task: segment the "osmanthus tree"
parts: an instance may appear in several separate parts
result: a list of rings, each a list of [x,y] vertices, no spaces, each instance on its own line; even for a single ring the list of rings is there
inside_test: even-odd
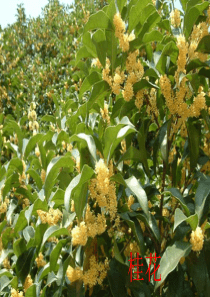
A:
[[[0,289],[3,296],[99,296],[209,296],[210,256],[209,230],[210,182],[209,141],[210,137],[209,44],[210,7],[208,1],[182,0],[183,13],[174,8],[173,3],[146,0],[113,1],[75,3],[75,10],[68,14],[58,1],[50,1],[44,17],[27,23],[23,17],[11,28],[6,29],[1,44],[1,93],[2,105],[0,145],[2,154],[0,173],[1,200],[0,247],[1,252]],[[10,48],[8,40],[21,40],[14,49]],[[133,258],[140,257],[139,261],[130,262],[131,253]],[[16,59],[21,54],[21,60]]]

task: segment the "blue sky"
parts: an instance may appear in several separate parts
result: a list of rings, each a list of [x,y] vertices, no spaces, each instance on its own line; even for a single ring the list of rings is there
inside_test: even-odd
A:
[[[0,25],[4,28],[8,25],[6,24],[11,24],[15,22],[16,21],[16,17],[15,16],[17,13],[17,5],[23,3],[25,8],[26,16],[27,17],[31,16],[32,17],[37,17],[42,14],[41,13],[43,7],[47,4],[48,4],[48,0],[0,0]],[[69,5],[75,2],[73,1],[75,0],[60,0],[60,3],[63,4]]]
[[[41,8],[43,8],[48,2],[48,0],[0,0],[0,25],[4,28],[8,25],[6,24],[11,24],[16,21],[16,17],[15,16],[17,12],[17,4],[23,3],[25,8],[26,16],[37,17],[41,14]],[[60,0],[61,5],[62,4],[70,4],[74,3],[74,0]],[[179,3],[179,0],[175,0],[175,6],[176,8],[181,9],[181,7]]]

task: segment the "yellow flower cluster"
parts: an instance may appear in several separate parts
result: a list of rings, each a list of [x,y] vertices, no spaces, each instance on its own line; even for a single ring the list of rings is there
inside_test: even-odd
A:
[[[177,61],[177,65],[178,67],[177,72],[186,72],[185,68],[187,60],[188,48],[188,43],[186,41],[184,36],[182,35],[181,35],[177,37],[177,46],[179,50],[178,60]]]
[[[96,58],[92,60],[91,67],[95,66],[99,68],[102,68],[102,64],[100,62],[98,58]]]
[[[107,123],[109,126],[110,122],[110,118],[108,108],[108,104],[106,103],[104,103],[104,109],[99,108],[101,109],[100,110],[102,117]]]
[[[44,257],[42,253],[40,251],[39,255],[35,260],[37,264],[38,269],[40,267],[42,267],[46,265],[46,261],[42,259],[44,258],[42,257]]]
[[[84,273],[83,278],[84,285],[88,285],[90,288],[96,285],[97,284],[101,285],[107,274],[108,266],[109,268],[109,263],[107,257],[104,263],[101,262],[97,263],[96,258],[93,254],[90,258],[90,268]]]
[[[100,214],[97,215],[97,218],[94,214],[90,209],[89,203],[87,206],[85,218],[85,222],[87,227],[87,236],[90,237],[94,238],[97,235],[99,235],[105,232],[107,226],[106,223],[106,219],[104,213]]]
[[[206,139],[205,137],[204,143],[203,150],[206,155],[210,158],[210,133],[209,133],[207,134],[206,135]],[[206,173],[210,172],[210,161],[208,161],[202,166],[202,170],[201,171]]]
[[[205,62],[207,60],[208,56],[208,54],[207,54],[196,52],[195,51],[198,45],[198,44],[203,37],[209,35],[208,30],[208,28],[210,24],[207,22],[202,22],[197,25],[194,25],[190,38],[189,55],[189,59],[191,60],[197,58],[198,58],[203,62]]]
[[[181,126],[181,134],[184,138],[187,133],[185,123],[188,117],[198,117],[202,109],[206,109],[207,108],[205,100],[205,94],[201,86],[198,91],[198,95],[194,98],[193,102],[190,106],[185,102],[185,98],[192,95],[190,94],[189,89],[185,84],[186,80],[187,79],[183,79],[179,86],[179,90],[176,91],[176,95],[174,95],[169,78],[165,75],[160,77],[160,87],[163,94],[166,100],[166,104],[169,110],[171,115],[177,114],[180,118],[179,117],[177,124],[173,123],[171,128],[172,132],[171,134],[176,133]]]
[[[74,246],[76,245],[80,245],[85,246],[87,242],[88,237],[87,236],[87,227],[85,223],[86,222],[81,222],[79,226],[75,226],[72,230],[71,232],[72,240],[72,245]]]
[[[171,23],[175,28],[176,26],[176,28],[180,26],[181,23],[180,12],[178,9],[176,9],[172,11],[170,15],[171,19]]]
[[[31,102],[30,108],[28,113],[29,125],[29,130],[33,131],[33,135],[34,135],[38,132],[39,128],[39,125],[37,121],[36,122],[37,117],[36,110],[35,112],[36,104],[34,101],[32,104]]]
[[[33,281],[30,274],[26,277],[24,284],[24,292],[26,292],[28,288],[32,285],[33,285]]]
[[[28,198],[24,198],[23,201],[23,203],[22,206],[24,210],[27,206],[30,206],[30,202]]]
[[[151,88],[150,93],[151,94],[147,94],[148,92],[147,90],[143,90],[145,95],[146,93],[148,96],[149,104],[147,104],[147,114],[150,115],[152,120],[154,121],[154,119],[155,115],[157,119],[157,116],[158,118],[159,112],[157,108],[156,99],[156,93],[157,93],[155,88]],[[140,89],[139,93],[141,91]],[[143,104],[143,101],[142,102]]]
[[[114,17],[113,21],[115,28],[115,36],[119,39],[119,43],[120,47],[121,48],[123,52],[125,52],[129,50],[129,42],[133,40],[135,37],[135,35],[131,33],[129,36],[127,33],[125,35],[125,23],[122,19],[120,13],[116,13]]]
[[[167,208],[163,208],[162,212],[162,216],[167,217],[169,217],[170,213],[168,209]]]
[[[7,256],[3,261],[3,267],[7,269],[10,269],[11,268],[9,259],[8,258]]]
[[[70,282],[72,282],[82,279],[83,275],[83,273],[81,269],[80,268],[80,267],[73,268],[69,265],[66,272],[68,278]]]
[[[18,292],[20,291],[14,289],[13,287],[11,290],[11,297],[23,297],[23,292],[22,291]]]
[[[46,172],[43,168],[41,171],[41,179],[43,183],[45,182],[46,174]]]
[[[133,196],[134,195],[130,195],[128,198],[128,203],[127,201],[128,207],[131,211],[131,207],[134,203],[135,199]]]
[[[60,210],[59,209],[53,210],[55,209],[51,208],[50,207],[49,212],[41,211],[43,210],[37,210],[37,213],[39,217],[40,217],[43,224],[47,223],[52,226],[52,225],[56,225],[62,218],[62,214]]]
[[[204,240],[204,236],[202,231],[200,227],[197,227],[195,231],[192,231],[191,235],[190,242],[192,245],[192,250],[195,251],[201,251],[203,247]]]
[[[6,197],[4,202],[2,204],[2,198],[0,194],[0,214],[8,212],[7,211],[7,207],[9,204],[9,199]]]
[[[140,249],[136,241],[134,241],[132,242],[126,246],[125,251],[124,249],[124,254],[127,258],[127,256],[130,257],[130,253],[131,251],[133,255],[134,254],[139,253],[139,255],[141,254]]]
[[[95,169],[96,175],[97,173],[97,178],[91,180],[91,183],[89,187],[90,193],[91,198],[96,200],[100,208],[101,207],[105,207],[108,212],[109,212],[111,220],[114,220],[117,210],[117,202],[115,184],[114,182],[110,181],[110,178],[113,174],[113,166],[112,162],[110,163],[109,168],[106,166],[103,159],[100,159],[96,164]]]

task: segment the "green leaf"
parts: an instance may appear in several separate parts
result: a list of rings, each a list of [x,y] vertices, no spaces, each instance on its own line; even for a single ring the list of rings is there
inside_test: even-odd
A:
[[[55,202],[55,203],[54,207],[56,208],[64,204],[64,194],[65,194],[64,190],[60,189],[57,189],[57,190],[54,195],[52,199],[50,200],[54,202]]]
[[[147,158],[147,154],[145,144],[146,140],[145,129],[145,121],[142,121],[142,124],[139,131],[137,135],[138,145],[139,143],[139,149],[140,153],[141,161],[144,167],[144,169],[148,177],[152,177],[151,176],[149,169]],[[148,123],[147,121],[146,128],[147,129],[148,127]]]
[[[166,73],[166,57],[169,56],[172,62],[175,64],[178,56],[179,51],[176,45],[173,41],[169,41],[164,47],[161,53],[161,55],[156,65],[156,68],[162,75]]]
[[[91,15],[89,19],[84,28],[84,33],[90,30],[99,29],[107,29],[112,30],[114,29],[112,24],[109,18],[104,12],[100,10],[100,11],[96,13]]]
[[[25,297],[36,297],[37,296],[36,293],[36,285],[34,284],[32,285],[27,289],[25,293]]]
[[[45,243],[49,237],[59,236],[64,235],[69,236],[69,231],[65,228],[60,228],[60,226],[55,225],[50,227],[49,227],[44,234],[41,246],[41,250],[42,249]]]
[[[194,170],[197,164],[199,155],[200,136],[200,131],[199,126],[194,123],[193,122],[191,119],[188,119],[187,127],[188,133],[189,144],[190,158],[190,168],[191,172]]]
[[[111,64],[111,72],[113,75],[114,71],[115,65],[117,54],[117,49],[118,41],[115,35],[115,33],[114,31],[110,31],[106,30],[105,32],[107,43],[108,45],[106,51],[107,49],[107,57],[109,57]]]
[[[135,177],[136,176],[131,176],[130,178],[126,179],[123,178],[121,174],[117,174],[112,177],[111,176],[111,180],[115,180],[114,181],[123,185],[126,187],[128,187],[134,195],[136,195],[138,201],[140,205],[140,206],[144,212],[148,221],[150,220],[150,218],[148,206],[148,201],[146,193],[138,181]]]
[[[199,297],[200,296],[209,296],[210,290],[209,276],[206,262],[207,262],[205,257],[204,250],[202,250],[199,254],[198,256],[194,253],[191,254],[189,258],[186,259],[187,267],[187,271],[189,271],[189,274],[192,279],[197,291]]]
[[[17,239],[17,240],[13,242],[13,249],[16,256],[18,257],[26,250],[26,246],[25,242],[23,238],[21,238]]]
[[[28,224],[25,216],[25,210],[22,210],[19,215],[18,218],[18,219],[15,225],[14,229],[14,233],[17,234],[18,232],[23,230],[27,225]]]
[[[127,0],[117,0],[117,6],[120,13],[121,13],[121,12],[123,8],[127,2]]]
[[[188,6],[184,18],[184,33],[187,40],[189,38],[192,29],[200,14],[201,15],[203,11],[203,10],[207,8],[209,5],[209,3],[207,2],[203,2],[205,3],[194,5],[196,6],[190,7],[188,10]]]
[[[18,276],[18,278],[19,276],[23,285],[27,276],[30,272],[31,268],[33,262],[36,249],[35,247],[32,247],[25,251],[18,257],[16,264],[16,272]]]
[[[176,241],[172,246],[168,246],[161,259],[159,264],[160,266],[157,272],[161,276],[161,280],[157,282],[156,282],[154,290],[156,291],[158,287],[162,284],[170,272],[171,272],[175,269],[179,262],[181,258],[181,257],[185,257],[190,253],[191,249],[191,244],[186,242]],[[159,276],[156,277],[159,278]]]
[[[90,54],[95,58],[97,57],[96,47],[95,46],[92,40],[90,32],[87,32],[83,34],[82,39],[84,45]]]
[[[27,169],[27,174],[28,174],[32,177],[36,184],[39,190],[41,190],[42,186],[42,181],[40,175],[33,169],[29,169],[28,171]]]
[[[210,227],[210,223],[208,222],[207,222],[204,228],[204,230],[209,229]]]
[[[131,145],[128,149],[122,156],[117,163],[118,165],[121,161],[125,160],[129,160],[140,161],[141,163],[142,159],[142,156],[141,158],[140,152],[139,150],[132,146]]]
[[[195,212],[198,216],[199,223],[200,223],[202,216],[203,211],[206,200],[209,195],[210,191],[210,177],[208,176],[204,176],[199,182],[199,184],[195,194]]]
[[[143,38],[142,42],[145,43],[156,41],[160,41],[161,42],[163,38],[163,35],[157,30],[153,30],[153,31],[146,33]]]
[[[184,221],[185,221],[190,224],[190,225],[193,231],[194,230],[197,228],[198,224],[198,215],[196,214],[192,215],[188,217],[185,216],[182,211],[178,208],[177,208],[175,212],[174,221],[174,225],[173,232],[175,231],[176,227],[182,223]]]
[[[54,116],[50,115],[46,115],[42,117],[41,120],[41,121],[50,122],[54,123],[55,125],[56,121],[56,118]]]
[[[114,240],[114,256],[116,260],[123,264],[125,264],[118,248],[116,240]]]
[[[18,142],[18,146],[20,154],[22,152],[23,140],[23,134],[20,127],[17,123],[16,121],[10,120],[9,120],[4,128],[4,130],[8,131],[11,134],[9,135],[13,135],[13,133],[16,133],[17,134]]]
[[[210,51],[210,35],[207,35],[203,37],[200,41],[195,51],[204,53],[208,53],[209,55]]]
[[[128,279],[128,268],[127,266],[120,263],[115,259],[112,259],[109,264],[110,268],[108,271],[108,279],[110,287],[113,297],[117,297],[121,296],[122,297],[126,297],[127,295],[127,291],[125,286],[126,280],[127,277]]]
[[[77,214],[78,218],[81,218],[82,214],[86,201],[86,197],[87,191],[85,191],[85,188],[83,188],[92,177],[94,174],[94,170],[90,167],[88,165],[84,165],[82,169],[82,172],[79,174],[74,178],[72,180],[67,188],[65,192],[64,201],[65,208],[68,212],[69,211],[70,203],[70,199],[74,197],[74,202],[76,214]],[[84,194],[82,197],[84,199],[81,199],[81,194],[82,190]]]
[[[186,204],[182,195],[178,189],[174,188],[170,188],[168,191],[173,195],[173,197],[177,199],[180,203],[185,211],[186,215],[189,216],[190,216],[190,212]]]
[[[97,160],[96,151],[96,147],[95,142],[92,136],[90,135],[88,135],[84,133],[79,133],[79,134],[71,136],[70,138],[70,142],[75,141],[82,141],[84,143],[85,141],[87,145],[90,152],[90,153],[95,161]]]
[[[76,56],[75,65],[77,65],[82,58],[87,58],[91,57],[94,58],[96,57],[92,55],[88,50],[86,46],[83,46],[77,51]]]
[[[68,156],[64,156],[60,157],[55,157],[50,163],[47,168],[46,177],[44,188],[45,190],[45,195],[47,200],[47,202],[49,198],[53,187],[59,171],[61,167],[70,167],[72,170],[73,172],[74,163],[72,159]]]
[[[36,145],[41,139],[43,135],[44,134],[39,134],[41,133],[37,134],[31,137],[28,142],[26,146],[24,153],[23,151],[24,157],[26,159],[27,159],[31,151],[34,150],[34,149]]]
[[[93,85],[94,84],[99,81],[101,80],[101,76],[98,72],[94,71],[93,70],[90,75],[85,78],[81,86],[79,94],[79,98],[82,98],[82,96],[86,91],[90,90]]]
[[[136,132],[136,130],[132,123],[129,121],[127,117],[124,117],[118,124],[117,126],[112,126],[108,127],[105,131],[104,138],[105,147],[104,148],[104,158],[107,159],[107,163],[110,160],[116,148],[121,141],[123,139],[128,135],[134,132]],[[125,126],[125,121],[129,122],[127,123],[129,124]]]
[[[133,89],[135,93],[136,92],[142,89],[149,89],[153,88],[158,89],[160,88],[158,86],[153,84],[145,79],[140,79],[142,80],[138,82],[133,85]]]
[[[186,71],[187,73],[191,71],[192,70],[199,68],[203,66],[205,67],[209,66],[207,64],[203,62],[198,59],[194,59],[190,61],[186,66]]]
[[[140,21],[142,25],[142,21],[143,23],[142,17],[141,19],[143,9],[150,3],[152,4],[152,1],[148,0],[142,1],[143,0],[138,0],[138,2],[134,5],[131,7],[129,15],[129,32],[131,32],[136,26]],[[153,10],[155,10],[154,7],[153,5]]]
[[[128,225],[131,229],[140,248],[141,255],[144,256],[145,254],[145,248],[144,237],[139,223],[137,219],[134,216],[133,220],[129,220],[123,217],[122,217],[127,223]]]
[[[63,239],[59,241],[56,246],[52,251],[50,255],[50,271],[56,270],[54,269],[56,268],[58,259],[63,246],[67,243],[67,240],[65,239]]]
[[[141,29],[138,37],[141,39],[147,32],[152,30],[152,29],[161,19],[161,18],[157,11],[155,9],[153,13],[150,12],[150,14],[146,20],[145,21]],[[151,5],[149,4],[144,10],[144,14],[147,14],[147,10],[149,14],[150,9],[151,10],[153,9],[151,8],[155,6],[152,3]]]

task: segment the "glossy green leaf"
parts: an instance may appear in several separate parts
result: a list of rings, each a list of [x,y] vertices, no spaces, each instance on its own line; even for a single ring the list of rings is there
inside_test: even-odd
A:
[[[44,245],[48,238],[56,236],[64,235],[69,236],[69,231],[65,228],[60,228],[59,226],[55,225],[54,226],[50,226],[46,231],[44,234],[41,246],[42,249]]]
[[[56,247],[55,247],[50,255],[50,271],[55,270],[59,256],[63,246],[67,243],[67,240],[65,239],[60,240],[57,244]]]
[[[56,118],[54,116],[50,115],[46,115],[42,117],[41,120],[42,121],[47,122],[51,122],[55,124],[56,122]]]
[[[36,285],[34,284],[32,285],[27,289],[25,293],[25,297],[36,297],[37,296],[36,293]]]
[[[195,51],[209,54],[210,52],[210,35],[207,35],[203,37],[200,41]]]
[[[110,267],[110,269],[108,271],[108,279],[110,287],[113,297],[117,297],[121,296],[122,297],[126,297],[127,295],[127,291],[125,286],[126,280],[128,277],[128,268],[127,266],[120,263],[115,259],[112,259],[109,265]]]
[[[19,276],[23,285],[27,276],[30,272],[31,268],[33,262],[36,249],[35,247],[32,247],[25,251],[18,257],[16,264],[16,272],[18,276],[18,278]]]
[[[210,189],[210,177],[208,176],[204,176],[199,182],[198,187],[195,194],[195,212],[198,216],[199,223],[201,219],[204,207],[207,197],[209,197]]]
[[[162,284],[170,272],[171,272],[175,269],[178,264],[181,257],[185,257],[190,253],[191,249],[191,244],[186,242],[176,241],[172,246],[168,246],[165,251],[161,259],[159,264],[160,266],[157,272],[158,276],[155,277],[158,279],[161,277],[161,280],[155,283],[155,291],[156,291],[158,287]]]
[[[178,189],[174,188],[171,188],[167,190],[173,195],[174,199],[175,198],[179,201],[185,211],[186,215],[189,216],[190,216],[190,212],[186,204],[182,195]]]
[[[79,133],[78,135],[74,135],[70,137],[70,142],[75,141],[83,141],[83,142],[85,141],[87,145],[90,152],[90,153],[95,161],[97,160],[96,151],[96,147],[93,137],[90,135],[88,135],[84,133]]]
[[[53,159],[50,163],[47,168],[45,184],[44,186],[46,199],[48,200],[50,195],[56,179],[59,171],[61,167],[70,167],[73,171],[74,164],[73,160],[68,156],[64,156],[60,157],[57,157]]]
[[[202,14],[203,10],[207,8],[209,4],[208,2],[203,2],[205,3],[198,4],[194,6],[192,6],[188,8],[184,17],[184,33],[186,38],[188,38],[195,23],[199,16],[200,15]]]
[[[127,1],[125,0],[117,0],[117,6],[120,13],[121,13],[121,12]]]
[[[94,71],[93,70],[90,75],[85,78],[81,86],[79,94],[79,98],[82,98],[82,96],[84,93],[92,88],[93,84],[101,80],[101,76],[98,72]]]
[[[188,122],[187,126],[189,143],[190,159],[190,169],[192,172],[195,168],[197,164],[199,155],[200,136],[200,131],[199,126],[194,123],[189,119],[188,118]]]
[[[113,28],[113,26],[108,16],[102,11],[98,11],[97,13],[91,15],[89,19],[84,28],[84,33],[90,30],[99,29],[107,29],[112,30]]]
[[[85,32],[82,37],[83,44],[90,54],[95,58],[97,57],[96,47],[95,46],[92,40],[90,32]]]
[[[123,178],[121,174],[117,174],[110,179],[114,181],[123,185],[126,187],[128,187],[134,195],[136,195],[138,201],[140,205],[140,206],[144,212],[148,221],[150,220],[150,218],[148,206],[148,201],[146,193],[138,181],[135,177],[136,176],[131,176],[130,178],[126,179]]]
[[[16,256],[18,257],[26,250],[26,246],[25,242],[23,238],[21,238],[17,239],[16,241],[14,241],[13,245],[13,249]]]
[[[131,7],[129,15],[129,31],[131,32],[141,20],[141,24],[142,22],[140,17],[142,14],[143,9],[150,3],[152,3],[152,1],[148,0],[144,1],[139,0],[136,4]]]
[[[37,134],[31,137],[28,142],[26,146],[25,151],[23,152],[25,160],[26,159],[27,159],[29,155],[31,152],[32,151],[33,151],[36,145],[41,139],[43,135],[44,134],[39,134],[41,133]]]
[[[193,231],[194,230],[197,228],[198,224],[198,215],[196,214],[192,215],[188,217],[185,216],[182,211],[178,208],[175,210],[174,221],[174,225],[173,232],[174,232],[177,226],[181,224],[181,223],[185,221],[190,224],[190,225]]]
[[[116,125],[118,126],[112,126],[108,127],[105,131],[104,138],[105,147],[104,148],[104,156],[107,161],[108,162],[112,156],[116,147],[121,141],[124,138],[128,135],[134,132],[136,132],[136,130],[132,124],[128,119],[129,118],[125,117]],[[129,124],[127,125],[126,126],[126,121]]]
[[[81,218],[82,214],[86,201],[86,197],[87,191],[86,187],[87,183],[92,177],[94,174],[94,170],[90,167],[88,165],[84,165],[82,169],[82,172],[75,177],[70,183],[65,192],[64,201],[65,208],[68,212],[69,211],[70,203],[70,199],[74,199],[75,210],[78,217],[79,218]]]
[[[27,174],[28,174],[32,177],[36,184],[39,190],[41,190],[42,186],[42,181],[40,176],[35,170],[31,169],[29,169],[28,171],[27,169]]]

